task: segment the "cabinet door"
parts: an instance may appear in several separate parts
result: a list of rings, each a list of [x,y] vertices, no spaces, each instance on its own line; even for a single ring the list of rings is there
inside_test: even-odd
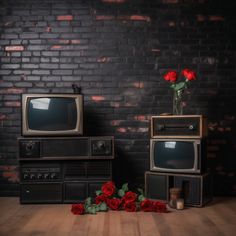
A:
[[[87,183],[85,182],[68,182],[64,183],[64,202],[67,203],[75,203],[80,202],[85,200],[87,196]]]
[[[62,184],[58,183],[33,183],[31,184],[21,184],[20,187],[20,202],[23,203],[58,203],[62,202]]]
[[[193,177],[179,176],[174,176],[174,187],[177,187],[182,189],[182,193],[185,203],[185,205],[193,206],[197,206],[201,205],[202,191],[201,184],[202,178],[201,180],[200,176]]]
[[[146,196],[151,199],[162,200],[167,201],[168,199],[168,192],[169,186],[168,176],[154,173],[146,173],[145,187],[146,189]]]

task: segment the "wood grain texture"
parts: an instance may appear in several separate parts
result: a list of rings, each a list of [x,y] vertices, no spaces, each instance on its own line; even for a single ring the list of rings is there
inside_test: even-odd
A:
[[[135,213],[130,213],[122,211],[110,211],[106,213],[101,212],[96,215],[75,216],[70,211],[71,205],[48,204],[42,205],[20,205],[18,198],[0,198],[0,235],[3,236],[50,236],[54,235],[61,236],[72,236],[76,235],[83,236],[170,236],[198,236],[202,235],[213,236],[231,236],[235,235],[236,229],[236,198],[224,198],[216,199],[205,207],[201,208],[188,208],[181,211],[173,210],[167,214],[139,212]]]

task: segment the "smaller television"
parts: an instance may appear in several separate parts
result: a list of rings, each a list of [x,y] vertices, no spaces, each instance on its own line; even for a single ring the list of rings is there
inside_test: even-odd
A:
[[[161,139],[150,139],[150,167],[151,171],[163,172],[180,173],[185,173],[198,174],[202,172],[204,167],[204,152],[203,143],[204,143],[202,139]]]
[[[75,136],[83,134],[83,96],[79,94],[22,94],[22,135],[25,136]]]

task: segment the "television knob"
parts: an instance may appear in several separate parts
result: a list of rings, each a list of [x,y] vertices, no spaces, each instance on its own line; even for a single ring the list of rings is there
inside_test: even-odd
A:
[[[27,173],[26,172],[23,176],[24,181],[25,180],[29,179],[29,174]]]
[[[34,148],[34,144],[35,146],[34,142],[31,141],[27,143],[26,146],[26,150],[28,151],[32,151]]]
[[[165,125],[161,124],[162,125],[158,125],[157,128],[158,131],[163,131],[165,129]]]
[[[195,130],[195,125],[191,124],[190,126],[189,124],[189,128],[188,126],[189,130]]]
[[[50,177],[49,173],[45,173],[44,175],[44,179],[49,179]]]
[[[36,178],[35,174],[30,174],[30,179],[32,180]]]
[[[99,141],[97,144],[98,151],[99,150],[103,150],[104,149],[106,145],[105,146],[105,141]]]
[[[42,174],[38,174],[37,177],[37,179],[42,179],[43,177],[43,175]]]
[[[57,177],[56,173],[51,173],[50,178],[52,179],[56,179]]]

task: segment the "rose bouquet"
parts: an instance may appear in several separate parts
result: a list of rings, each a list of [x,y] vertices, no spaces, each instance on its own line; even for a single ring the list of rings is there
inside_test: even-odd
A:
[[[96,191],[95,203],[92,203],[91,197],[87,198],[84,203],[73,204],[71,210],[72,214],[80,215],[88,213],[89,214],[95,214],[100,211],[107,211],[108,209],[113,210],[124,210],[128,212],[135,212],[140,210],[146,212],[158,212],[163,213],[167,212],[166,204],[162,202],[158,201],[154,201],[144,198],[144,194],[142,189],[137,189],[137,192],[129,191],[127,183],[123,185],[121,189],[117,189],[115,185],[112,181],[103,184],[101,190]]]
[[[176,84],[178,77],[178,73],[175,71],[170,71],[165,74],[164,77],[165,80],[171,83],[171,85],[170,87],[174,90],[173,103],[173,114],[180,115],[183,113],[183,104],[182,100],[184,92],[187,87],[188,82],[196,79],[196,74],[195,72],[187,68],[182,70],[181,74],[184,76],[185,80],[181,82],[177,83]]]

